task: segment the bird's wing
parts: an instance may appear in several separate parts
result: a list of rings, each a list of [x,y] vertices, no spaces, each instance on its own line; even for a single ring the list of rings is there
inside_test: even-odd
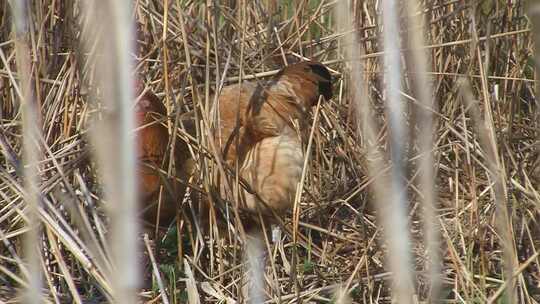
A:
[[[242,159],[249,147],[254,144],[257,140],[252,131],[258,122],[258,120],[253,118],[259,115],[259,107],[264,101],[261,92],[261,87],[254,83],[250,82],[246,82],[241,84],[228,86],[222,90],[218,100],[219,104],[219,129],[216,137],[225,159],[230,162],[236,159]]]
[[[135,109],[136,111],[138,130],[136,134],[137,150],[137,155],[139,162],[137,169],[139,177],[138,187],[140,192],[141,197],[144,201],[154,196],[159,191],[160,183],[160,178],[156,168],[160,166],[165,154],[168,141],[168,133],[166,128],[158,122],[161,113],[154,112],[156,109],[161,110],[154,105],[160,101],[154,95],[148,92],[139,100]]]
[[[246,192],[246,205],[247,209],[254,212],[258,209],[267,214],[271,212],[265,209],[269,207],[278,212],[289,209],[294,201],[297,185],[301,179],[304,155],[302,145],[298,137],[290,132],[284,132],[284,134],[277,136],[265,138],[255,144],[247,153],[240,172],[241,176],[250,184],[253,189],[263,200],[267,206],[263,205],[255,196]]]

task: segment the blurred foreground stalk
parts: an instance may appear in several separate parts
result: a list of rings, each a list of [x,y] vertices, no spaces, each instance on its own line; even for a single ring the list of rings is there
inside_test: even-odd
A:
[[[20,111],[22,115],[24,179],[24,197],[27,207],[26,218],[28,229],[24,241],[24,251],[28,266],[27,274],[29,282],[23,299],[27,303],[42,303],[41,291],[42,283],[41,278],[42,274],[40,263],[40,244],[39,240],[40,230],[40,225],[38,213],[39,206],[38,163],[39,159],[40,125],[38,117],[38,107],[34,99],[31,84],[31,64],[29,42],[28,7],[28,3],[23,0],[10,1],[13,17],[17,70],[19,71],[21,96]]]
[[[108,208],[111,220],[111,244],[114,269],[112,275],[113,297],[116,303],[136,303],[140,274],[138,259],[137,241],[138,229],[136,218],[137,211],[135,181],[135,150],[133,132],[134,128],[133,103],[134,98],[132,68],[130,54],[132,50],[133,28],[131,17],[132,8],[131,1],[112,1],[85,2],[85,12],[89,21],[88,28],[94,30],[85,37],[87,51],[92,51],[91,60],[95,61],[95,65],[100,94],[94,97],[98,106],[101,102],[100,120],[96,120],[92,128],[91,137],[101,174]],[[96,49],[90,49],[94,42],[90,39],[97,39]]]

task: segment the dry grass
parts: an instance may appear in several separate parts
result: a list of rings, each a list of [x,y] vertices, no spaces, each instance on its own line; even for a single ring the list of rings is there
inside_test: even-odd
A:
[[[392,84],[399,94],[389,94],[390,82],[385,77],[382,13],[375,0],[357,1],[307,1],[170,1],[136,0],[133,15],[139,25],[137,72],[162,99],[169,113],[166,124],[174,134],[190,141],[197,172],[189,181],[194,197],[207,198],[214,188],[212,176],[224,170],[208,134],[215,123],[213,94],[225,85],[248,79],[258,81],[272,75],[287,62],[309,57],[325,63],[333,70],[335,97],[317,109],[303,187],[296,213],[283,219],[283,233],[262,243],[267,250],[264,271],[266,298],[269,302],[387,303],[399,293],[391,293],[395,278],[410,275],[414,284],[413,299],[395,299],[398,303],[426,301],[437,298],[453,303],[540,303],[540,163],[538,85],[535,39],[540,33],[528,19],[525,1],[397,1],[400,43],[401,80]],[[0,2],[0,302],[16,303],[22,299],[20,292],[41,278],[41,293],[49,303],[96,303],[111,301],[119,284],[112,274],[117,269],[107,208],[116,202],[105,197],[100,158],[90,158],[102,147],[90,145],[94,120],[103,120],[112,106],[103,100],[104,93],[93,58],[101,56],[93,41],[109,30],[95,27],[83,13],[82,1],[35,0],[28,5],[28,30],[19,40],[12,29],[13,15],[8,1]],[[234,203],[215,202],[207,228],[193,220],[197,202],[187,195],[182,201],[177,226],[153,236],[157,247],[147,271],[161,276],[152,290],[141,292],[141,300],[150,303],[244,302],[246,278],[252,277],[244,259],[242,230]],[[392,223],[385,224],[383,202],[394,196],[387,183],[402,184],[406,191],[406,231],[391,232]],[[32,274],[24,242],[38,232],[40,277]],[[187,135],[181,123],[182,113],[194,112],[200,120],[195,138]],[[22,109],[31,100],[23,96],[32,96],[38,118],[29,121]],[[397,113],[386,110],[387,98],[393,98],[403,109]],[[31,180],[36,181],[39,204],[32,204]],[[412,257],[409,267],[398,268],[399,257]],[[399,128],[406,128],[407,137],[390,140]],[[389,160],[396,143],[403,145],[403,152]],[[147,252],[151,242],[141,237],[140,248]],[[392,165],[396,163],[404,164],[400,179]],[[410,248],[394,246],[408,236]],[[405,125],[394,124],[389,113],[402,120]],[[164,172],[173,173],[173,164],[165,164]],[[226,219],[228,224],[216,226],[217,218]],[[408,268],[412,273],[391,273]],[[37,150],[24,154],[32,145]],[[30,131],[34,124],[40,132]]]

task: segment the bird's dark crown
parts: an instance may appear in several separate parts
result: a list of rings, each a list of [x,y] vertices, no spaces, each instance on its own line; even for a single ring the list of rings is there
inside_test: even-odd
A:
[[[324,96],[327,101],[333,96],[332,89],[332,77],[328,69],[323,64],[316,62],[310,61],[306,61],[287,66],[279,72],[277,76],[278,78],[285,74],[300,74],[307,79],[316,83],[318,87],[319,94]]]

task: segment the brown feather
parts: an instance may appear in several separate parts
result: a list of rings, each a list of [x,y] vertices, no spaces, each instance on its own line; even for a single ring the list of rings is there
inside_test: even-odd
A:
[[[303,62],[285,67],[275,78],[263,85],[247,82],[237,85],[228,86],[222,90],[219,99],[220,128],[216,139],[224,154],[224,158],[231,167],[237,160],[241,166],[240,175],[271,209],[277,212],[289,210],[293,203],[297,185],[300,180],[304,156],[302,145],[302,135],[297,133],[294,127],[295,120],[301,126],[305,126],[309,109],[316,104],[320,95],[331,98],[331,77],[328,71],[322,64],[313,62]],[[245,192],[245,210],[252,212],[261,211],[267,215],[272,214],[270,210],[253,195]]]
[[[178,204],[182,199],[186,189],[185,185],[174,180],[166,178],[166,175],[159,172],[169,155],[168,147],[170,139],[168,130],[163,124],[163,120],[166,114],[166,110],[155,94],[147,90],[138,100],[135,106],[135,113],[138,129],[136,137],[138,163],[137,167],[139,195],[144,220],[152,225],[156,224],[159,215],[159,226],[167,226],[175,217]],[[175,175],[186,181],[187,173],[185,166],[189,157],[187,145],[183,140],[177,140],[175,146],[175,162],[177,169]],[[160,207],[158,204],[159,194],[161,186],[165,186],[162,195],[162,202]],[[138,86],[139,90],[143,90]]]

